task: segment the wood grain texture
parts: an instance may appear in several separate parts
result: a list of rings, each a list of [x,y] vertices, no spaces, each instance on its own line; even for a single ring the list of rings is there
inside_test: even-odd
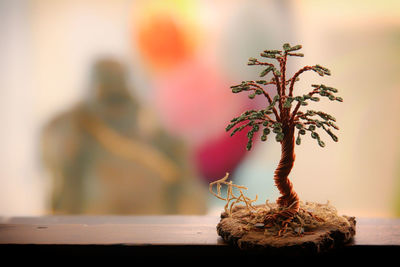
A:
[[[43,217],[24,217],[0,218],[0,244],[31,244],[84,245],[124,245],[139,246],[146,245],[179,246],[185,245],[200,246],[227,246],[217,234],[216,226],[220,218],[216,216],[45,216]],[[356,234],[349,246],[400,246],[400,219],[357,218]]]

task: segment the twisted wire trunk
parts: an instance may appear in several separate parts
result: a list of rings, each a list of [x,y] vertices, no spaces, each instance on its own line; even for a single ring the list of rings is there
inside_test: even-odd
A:
[[[285,208],[277,215],[283,219],[291,219],[299,210],[299,198],[297,194],[293,189],[293,185],[289,179],[288,176],[292,169],[294,164],[295,157],[294,148],[295,144],[294,135],[294,127],[287,126],[283,128],[284,137],[281,143],[281,158],[277,168],[275,171],[274,176],[275,185],[276,185],[281,195],[277,200],[277,204],[282,208]]]

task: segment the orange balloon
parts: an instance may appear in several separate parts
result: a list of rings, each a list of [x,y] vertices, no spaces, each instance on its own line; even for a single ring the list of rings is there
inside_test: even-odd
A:
[[[153,68],[158,69],[163,69],[170,68],[182,61],[187,57],[190,51],[188,42],[185,39],[184,33],[182,29],[180,29],[176,22],[167,14],[157,14],[139,26],[138,35],[138,44],[140,50]]]

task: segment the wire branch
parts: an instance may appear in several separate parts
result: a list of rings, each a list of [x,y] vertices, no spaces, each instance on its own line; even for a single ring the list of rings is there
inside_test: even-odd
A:
[[[277,87],[277,91],[279,96],[281,96],[281,84],[279,78],[279,76],[275,74],[274,70],[273,73],[273,75],[275,79],[275,83]],[[257,60],[255,60],[254,63],[254,65],[263,65],[273,67],[275,69],[276,69],[275,65],[271,63],[263,62],[261,62]]]
[[[287,52],[285,52],[284,56],[279,59],[281,70],[281,81],[282,89],[281,87],[282,92],[282,96],[284,96],[286,92],[285,93],[286,87],[286,68],[287,56]]]
[[[270,105],[272,104],[272,99],[268,93],[268,92],[265,91],[264,88],[263,88],[259,85],[253,82],[250,82],[247,84],[255,87],[258,89],[250,88],[252,90],[257,90],[257,89],[261,90],[263,94],[267,99]]]
[[[312,70],[314,68],[311,66],[306,66],[304,67],[295,73],[293,77],[291,78],[291,82],[289,88],[289,96],[293,96],[294,83],[295,83],[300,74],[301,74],[306,71]]]
[[[272,104],[272,98],[270,96],[262,87],[255,83],[248,83],[249,85],[254,86],[258,89],[260,89],[265,97],[266,97],[270,105]],[[273,107],[273,112],[277,120],[280,121],[280,117],[275,107]],[[255,90],[254,88],[253,90]]]
[[[295,119],[295,117],[301,105],[301,102],[298,102],[293,111],[290,119],[290,122],[293,123]]]

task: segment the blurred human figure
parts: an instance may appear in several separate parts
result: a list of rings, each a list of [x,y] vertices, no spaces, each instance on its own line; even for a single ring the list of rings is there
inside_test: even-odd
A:
[[[87,214],[200,214],[206,212],[205,188],[196,178],[190,167],[183,143],[169,135],[153,123],[151,118],[128,91],[124,67],[112,59],[101,59],[93,66],[91,87],[86,99],[70,110],[54,118],[43,130],[42,141],[43,160],[52,177],[53,185],[51,204],[54,213]]]

